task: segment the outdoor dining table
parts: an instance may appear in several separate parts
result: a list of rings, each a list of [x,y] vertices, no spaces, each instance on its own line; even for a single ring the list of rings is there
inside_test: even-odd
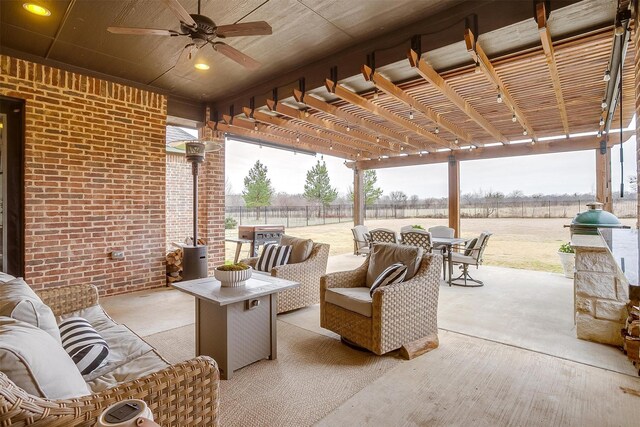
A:
[[[466,244],[470,239],[462,238],[452,238],[432,237],[431,241],[434,247],[439,246],[443,251],[443,255],[446,250],[446,255],[448,267],[448,272],[449,276],[448,281],[449,286],[453,285],[452,284],[453,265],[452,264],[452,250],[453,246]],[[443,273],[447,273],[443,271]]]

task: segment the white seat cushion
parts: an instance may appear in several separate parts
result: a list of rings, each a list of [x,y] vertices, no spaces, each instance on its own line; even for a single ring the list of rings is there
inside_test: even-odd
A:
[[[163,359],[153,350],[152,350],[122,365],[111,371],[101,375],[88,382],[88,386],[91,388],[92,392],[96,393],[115,386],[123,382],[134,380],[151,373],[156,372],[171,365]]]
[[[55,317],[51,309],[46,305],[22,278],[18,278],[9,281],[0,283],[0,316],[7,316],[25,322],[41,329],[50,334],[61,345],[61,340],[59,331]]]
[[[452,252],[451,255],[452,262],[457,263],[462,263],[472,265],[476,265],[477,263],[475,259],[471,256],[465,255],[461,253],[456,252]]]
[[[355,287],[353,288],[331,288],[326,290],[325,297],[325,301],[343,308],[360,314],[367,317],[372,317],[372,298],[370,294],[370,288],[366,287]]]
[[[73,398],[89,395],[90,391],[75,364],[59,343],[45,331],[29,324],[7,317],[0,317],[0,370],[13,382],[28,393],[35,396],[53,399],[60,399]]]

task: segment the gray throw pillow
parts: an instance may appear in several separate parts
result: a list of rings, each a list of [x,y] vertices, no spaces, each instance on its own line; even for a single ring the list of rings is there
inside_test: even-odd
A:
[[[313,241],[310,239],[302,239],[287,235],[282,235],[280,243],[281,245],[290,246],[292,247],[291,254],[287,264],[293,264],[300,263],[306,261],[309,257],[313,249]]]
[[[0,283],[0,316],[7,316],[30,324],[43,330],[49,334],[60,344],[61,340],[59,331],[55,317],[52,311],[38,296],[22,278],[18,278],[9,281]]]

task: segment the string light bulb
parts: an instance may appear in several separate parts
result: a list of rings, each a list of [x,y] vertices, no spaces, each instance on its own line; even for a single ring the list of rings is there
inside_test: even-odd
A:
[[[502,103],[503,101],[501,93],[498,93],[497,97],[496,99],[497,103]]]
[[[351,130],[350,126],[348,125],[347,124],[346,131],[348,132],[352,131]]]
[[[254,131],[258,131],[258,125],[256,124],[254,124]]]
[[[604,124],[604,118],[602,117],[600,117],[599,124],[601,126],[605,125]]]
[[[522,133],[525,137],[528,133],[527,129],[523,129],[523,133]]]
[[[423,155],[422,151],[419,152],[419,157],[422,157]]]
[[[400,147],[400,151],[404,151],[404,146],[401,145]]]
[[[331,150],[333,150],[333,145],[331,144],[329,148]]]
[[[379,143],[380,141],[380,139],[377,135],[376,139],[376,143]]]
[[[296,139],[296,143],[299,143],[300,142],[300,138],[297,134]]]
[[[410,111],[409,114],[409,119],[412,120],[414,119],[413,111]]]
[[[434,132],[436,133],[434,134],[439,134],[440,130],[439,132],[439,127],[436,127]]]
[[[360,157],[360,153],[361,155],[360,151],[355,155],[358,157]]]
[[[381,160],[381,156],[379,156],[378,159],[379,163]]]
[[[600,129],[597,133],[597,137],[602,137],[602,132]]]
[[[305,110],[304,115],[306,116],[304,117],[309,117],[310,115],[310,113],[309,112]]]
[[[459,143],[459,139],[457,138],[455,138],[454,143],[457,144]]]
[[[532,139],[531,144],[532,146],[536,144],[536,143],[535,139]]]
[[[611,70],[607,69],[604,74],[603,79],[603,81],[607,82],[610,81],[611,77],[610,71]]]
[[[378,94],[378,89],[376,88],[373,95],[373,99],[376,100],[377,100],[379,95]]]
[[[603,110],[607,108],[607,103],[605,99],[603,99],[601,105],[601,106]]]
[[[514,113],[513,112],[512,118],[512,122],[514,122],[514,124],[517,120],[516,114]]]

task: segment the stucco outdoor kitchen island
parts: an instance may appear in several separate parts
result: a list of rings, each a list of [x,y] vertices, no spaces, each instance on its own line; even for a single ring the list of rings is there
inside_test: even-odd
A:
[[[286,289],[297,287],[299,283],[260,274],[258,278],[253,277],[246,281],[246,285],[238,287],[221,287],[220,282],[213,277],[173,283],[171,287],[196,297],[195,323],[196,327],[196,355],[206,355],[215,359],[220,369],[222,379],[231,379],[233,371],[262,359],[276,359],[277,353],[276,315],[277,311],[277,293]]]

